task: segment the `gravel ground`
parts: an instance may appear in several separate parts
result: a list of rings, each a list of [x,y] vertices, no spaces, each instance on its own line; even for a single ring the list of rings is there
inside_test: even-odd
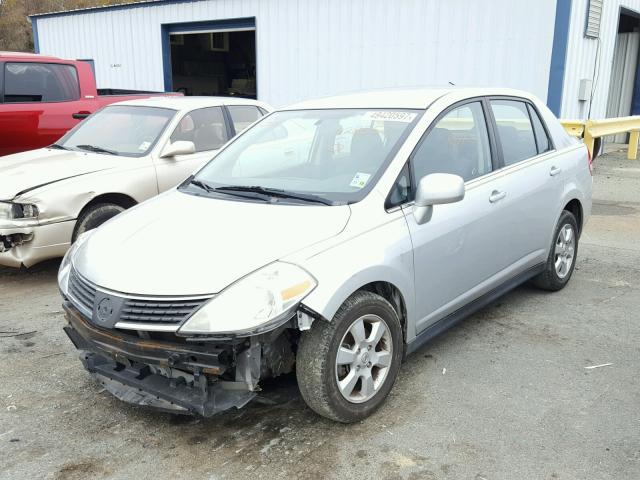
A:
[[[0,333],[0,479],[171,478],[212,479],[235,478],[346,478],[421,479],[640,479],[639,347],[640,275],[640,162],[627,162],[621,153],[612,153],[597,159],[594,212],[581,240],[578,267],[567,289],[551,295],[524,285],[446,333],[409,358],[388,401],[376,416],[349,427],[319,418],[304,406],[291,375],[264,389],[275,405],[256,404],[209,419],[171,416],[123,404],[110,396],[84,371],[62,329],[64,322],[55,280],[58,262],[49,262],[27,271],[0,270],[0,332],[21,332],[20,336]]]

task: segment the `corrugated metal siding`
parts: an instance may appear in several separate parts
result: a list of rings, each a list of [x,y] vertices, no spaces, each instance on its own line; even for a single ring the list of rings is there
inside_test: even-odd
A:
[[[603,7],[599,39],[586,38],[583,33],[587,12],[588,0],[573,0],[565,76],[561,116],[565,118],[575,118],[582,119],[586,118],[589,110],[589,101],[582,102],[578,101],[580,78],[594,79],[593,85],[594,91],[590,118],[605,118],[606,112],[615,44],[621,7],[640,13],[640,0],[607,0],[603,1]]]
[[[192,2],[135,6],[121,10],[107,10],[38,19],[39,46],[41,52],[68,58],[94,58],[99,87],[147,89],[162,90],[164,86],[161,41],[161,24],[249,17],[256,17],[258,96],[263,100],[278,106],[306,98],[370,88],[447,84],[507,86],[531,91],[546,100],[553,33],[556,0],[539,0],[534,3],[508,0],[395,0],[329,0],[321,2],[304,0],[207,0]]]

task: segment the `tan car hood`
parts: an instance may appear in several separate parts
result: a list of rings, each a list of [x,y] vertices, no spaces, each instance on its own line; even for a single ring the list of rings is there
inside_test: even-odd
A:
[[[350,214],[349,206],[280,205],[258,202],[233,201],[195,196],[172,190],[123,213],[99,227],[79,249],[73,257],[74,266],[83,276],[99,286],[122,293],[161,296],[201,295],[219,292],[235,281],[257,269],[308,246],[339,234],[347,224]]]
[[[47,185],[69,178],[115,167],[123,160],[118,157],[100,154],[49,149],[46,148],[0,157],[0,200],[11,200],[17,196]]]

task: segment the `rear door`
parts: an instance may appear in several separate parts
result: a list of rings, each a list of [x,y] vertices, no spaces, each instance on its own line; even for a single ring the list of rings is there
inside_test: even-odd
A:
[[[507,97],[489,99],[490,112],[495,122],[498,147],[501,153],[502,166],[495,188],[504,194],[502,214],[495,226],[504,234],[500,241],[502,266],[513,274],[545,261],[550,243],[550,238],[556,222],[555,213],[562,198],[563,178],[562,168],[546,128],[532,103],[522,99]]]
[[[500,181],[495,171],[499,166],[496,146],[490,133],[492,127],[488,120],[486,103],[481,98],[455,105],[441,115],[429,129],[412,154],[409,161],[413,188],[423,176],[433,173],[449,173],[461,176],[465,181],[465,197],[461,202],[434,206],[432,216],[429,221],[421,225],[416,222],[411,204],[403,206],[414,249],[416,309],[419,320],[416,325],[417,333],[494,287],[498,280],[496,276],[504,264],[503,253],[498,246],[508,232],[497,229],[504,206],[498,190]]]
[[[195,147],[195,153],[187,155],[181,155],[169,158],[156,158],[156,168],[158,179],[158,187],[161,192],[174,187],[214,156],[216,151],[226,143],[231,135],[230,127],[225,121],[222,107],[207,107],[191,111],[183,116],[172,133],[168,142],[185,141],[193,142]]]
[[[81,108],[80,92],[77,69],[72,65],[60,63],[48,63],[8,61],[0,64],[2,80],[2,104],[0,104],[0,155],[39,148],[52,144],[79,121],[72,116]]]

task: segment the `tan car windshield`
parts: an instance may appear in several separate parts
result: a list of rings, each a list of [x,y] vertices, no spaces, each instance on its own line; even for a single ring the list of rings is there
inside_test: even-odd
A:
[[[164,108],[139,106],[123,106],[108,106],[89,117],[68,133],[57,143],[67,148],[81,150],[94,151],[98,153],[113,153],[125,156],[143,156],[153,147],[176,111]]]

